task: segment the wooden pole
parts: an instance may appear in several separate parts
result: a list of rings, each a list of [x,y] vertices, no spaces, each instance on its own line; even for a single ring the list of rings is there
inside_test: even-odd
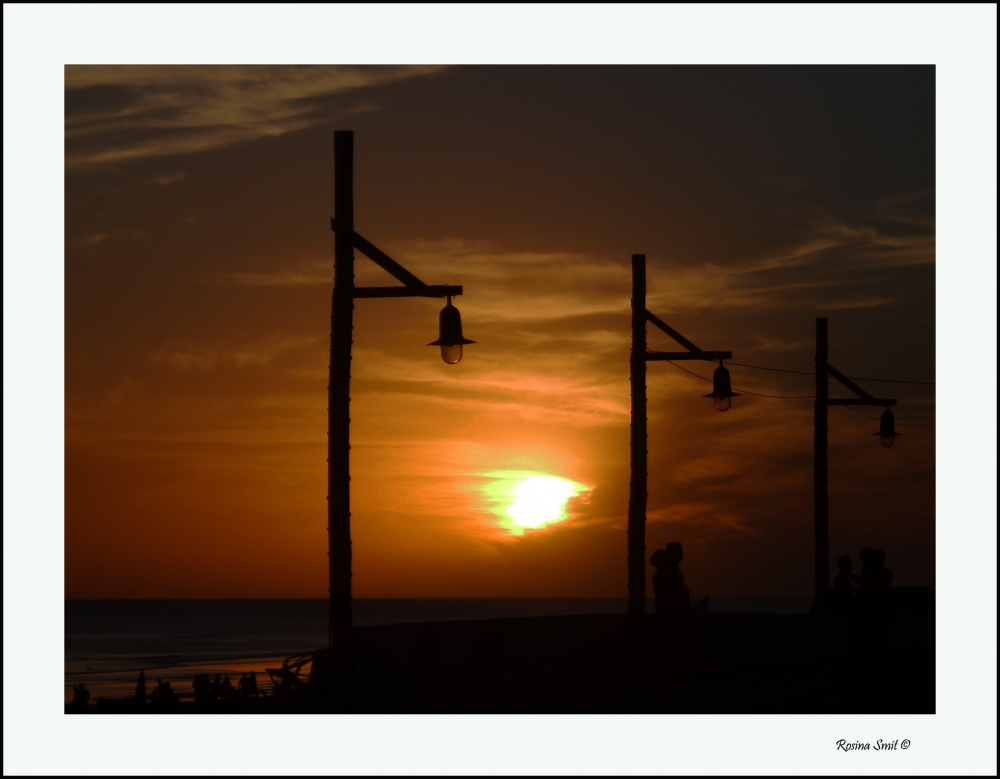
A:
[[[816,318],[816,391],[814,421],[814,523],[815,545],[815,602],[820,605],[825,599],[829,584],[828,491],[828,419],[828,319]]]
[[[329,682],[332,701],[341,709],[353,709],[352,556],[350,525],[350,393],[354,274],[353,219],[353,131],[336,131],[334,135],[335,256],[328,396],[328,508],[330,613],[329,618],[330,671]]]
[[[642,616],[645,612],[645,533],[647,498],[647,412],[646,389],[646,259],[644,254],[633,254],[632,259],[632,348],[630,358],[631,428],[630,436],[631,468],[628,520],[628,614]]]

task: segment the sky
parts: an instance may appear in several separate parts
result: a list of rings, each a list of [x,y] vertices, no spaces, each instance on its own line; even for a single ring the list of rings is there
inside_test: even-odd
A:
[[[433,347],[441,301],[415,298],[356,301],[352,390],[352,529],[356,597],[625,596],[629,459],[630,255],[648,255],[648,308],[704,349],[731,350],[734,362],[808,372],[813,369],[815,318],[829,317],[831,363],[847,376],[935,381],[935,72],[933,66],[821,67],[596,66],[316,67],[67,66],[65,72],[66,597],[323,597],[326,593],[326,398],[333,249],[333,130],[355,131],[355,229],[427,283],[464,285],[457,304],[470,345],[459,365],[445,365]],[[680,540],[686,549],[683,571],[693,595],[809,596],[812,583],[812,378],[731,366],[734,387],[783,399],[742,395],[721,415],[705,397],[711,384],[666,363],[649,363],[649,550]],[[934,584],[935,386],[859,381],[871,394],[896,398],[900,437],[891,450],[878,446],[878,422],[841,407],[829,409],[831,557],[881,546],[899,585]],[[556,517],[536,528],[519,524],[518,496],[545,482],[566,498]],[[379,286],[396,282],[358,252],[355,283]],[[649,327],[650,349],[677,349],[665,335]],[[684,367],[710,378],[714,365],[689,361]]]

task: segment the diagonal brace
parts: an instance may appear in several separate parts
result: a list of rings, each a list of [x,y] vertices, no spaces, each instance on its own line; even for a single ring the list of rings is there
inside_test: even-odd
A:
[[[422,288],[427,286],[423,281],[407,270],[401,265],[361,236],[355,230],[353,241],[354,247],[408,287],[418,287]],[[331,229],[336,231],[336,221],[331,218]]]
[[[651,312],[646,309],[645,314],[646,319],[664,332],[688,350],[694,352],[701,352],[703,351],[689,340],[668,325]]]
[[[831,365],[827,364],[827,369],[828,373],[861,398],[867,400],[872,400],[873,396],[837,370]]]
[[[859,399],[827,399],[828,405],[856,405],[885,406],[896,405],[896,399],[875,398],[862,388],[856,384],[850,379],[841,373],[828,363],[827,368],[828,373],[857,395]]]

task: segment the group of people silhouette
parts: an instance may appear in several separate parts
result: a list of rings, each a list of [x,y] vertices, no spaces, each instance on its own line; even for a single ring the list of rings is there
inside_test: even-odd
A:
[[[216,673],[214,680],[210,680],[208,674],[200,673],[195,676],[192,684],[194,701],[201,704],[222,701],[246,700],[259,697],[255,671],[248,674],[244,672],[238,682],[238,686],[234,688],[227,673],[224,677]],[[169,682],[158,678],[156,686],[149,694],[149,703],[152,709],[158,711],[168,711],[176,707],[179,701]],[[144,671],[140,671],[132,703],[139,708],[146,707],[146,688]],[[74,701],[78,698],[80,694],[75,694]]]
[[[885,566],[885,552],[881,549],[865,548],[858,556],[862,564],[860,574],[852,574],[852,560],[850,556],[841,556],[837,562],[839,571],[831,591],[828,605],[830,610],[840,613],[858,613],[881,614],[889,610],[889,591],[893,575],[892,571]],[[652,579],[657,614],[669,618],[686,614],[691,612],[690,595],[679,566],[684,557],[683,546],[678,542],[671,542],[663,549],[657,549],[649,559],[655,570]]]
[[[69,706],[69,710],[73,712],[83,712],[87,711],[87,705],[91,697],[90,692],[86,689],[84,684],[73,685],[73,699]]]
[[[210,680],[208,674],[202,673],[196,675],[193,681],[194,700],[196,704],[206,704],[214,702],[246,701],[260,696],[257,684],[256,672],[252,671],[248,674],[244,672],[234,688],[228,673],[223,677],[217,673],[214,680]]]
[[[852,573],[852,561],[850,556],[841,556],[836,563],[839,571],[830,594],[830,605],[833,611],[844,613],[852,613],[858,611],[883,612],[889,609],[889,590],[893,575],[891,570],[885,567],[885,552],[880,549],[870,549],[866,548],[858,554],[862,566],[859,574]]]

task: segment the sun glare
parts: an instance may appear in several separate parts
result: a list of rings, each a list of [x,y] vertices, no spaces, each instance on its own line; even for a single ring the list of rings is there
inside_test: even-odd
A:
[[[565,520],[568,515],[565,507],[570,499],[590,489],[585,485],[563,478],[542,473],[514,471],[485,474],[492,480],[487,487],[487,491],[494,505],[494,510],[501,518],[502,524],[514,534],[521,534],[527,529],[538,529]]]

